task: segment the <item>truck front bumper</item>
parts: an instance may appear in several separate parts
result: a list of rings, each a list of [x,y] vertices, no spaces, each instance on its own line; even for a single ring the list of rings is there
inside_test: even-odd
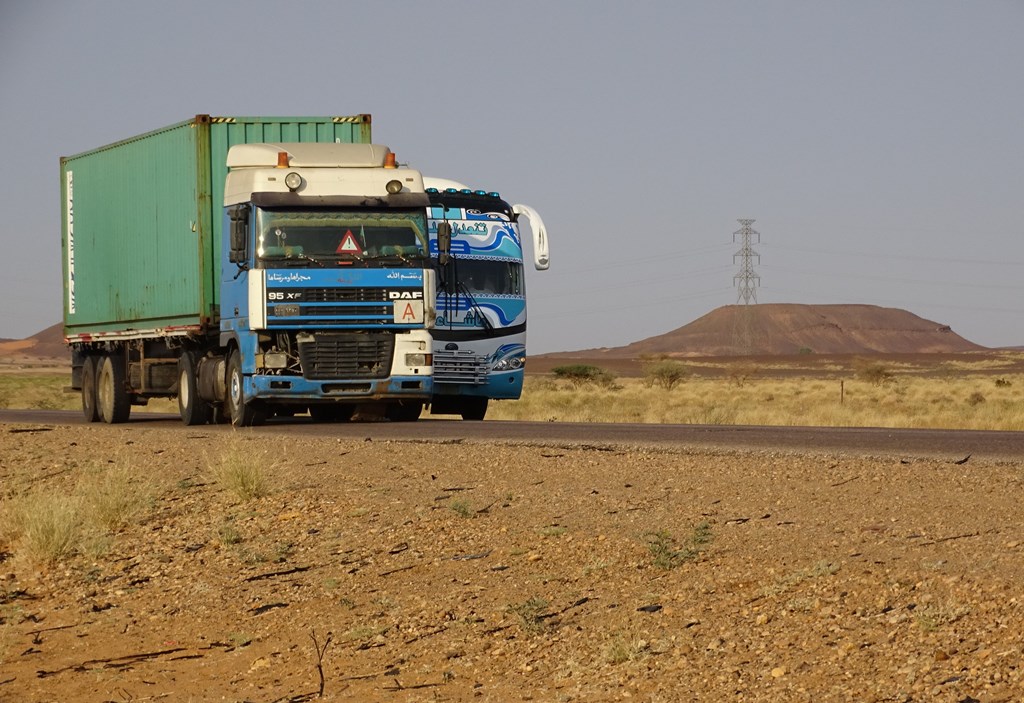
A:
[[[245,376],[245,396],[250,399],[274,400],[357,401],[380,400],[428,400],[432,392],[432,378],[428,376],[394,376],[384,379],[346,380],[320,380],[312,381],[296,376],[266,375]]]

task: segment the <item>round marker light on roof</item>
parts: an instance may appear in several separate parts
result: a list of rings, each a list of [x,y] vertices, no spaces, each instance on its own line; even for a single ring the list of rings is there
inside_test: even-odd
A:
[[[456,193],[459,191],[458,190],[452,187],[448,187],[450,188],[446,188],[444,192],[447,193]]]
[[[286,175],[284,181],[286,186],[293,192],[297,191],[302,184],[302,177],[296,172],[291,172]]]
[[[499,193],[497,192],[491,192],[487,194],[489,195],[489,196],[497,198],[500,197]]]
[[[397,180],[392,180],[386,183],[386,188],[387,192],[391,194],[395,194],[400,193],[403,187],[401,181]]]
[[[472,194],[472,191],[469,189],[462,189],[460,192],[463,194]]]
[[[486,194],[486,192],[482,190],[475,190],[474,193],[476,195],[482,196]]]

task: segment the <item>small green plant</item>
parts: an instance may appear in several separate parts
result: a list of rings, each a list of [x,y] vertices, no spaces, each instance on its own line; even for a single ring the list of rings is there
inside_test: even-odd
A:
[[[567,528],[559,525],[549,525],[538,528],[537,532],[542,536],[547,537],[557,537],[567,533]]]
[[[475,514],[475,512],[469,503],[464,500],[453,500],[448,506],[458,515],[463,518],[472,518]]]
[[[229,640],[234,646],[239,648],[247,646],[252,643],[253,639],[252,635],[244,632],[234,632],[228,635]]]
[[[707,522],[703,522],[694,527],[690,535],[683,545],[679,545],[669,532],[664,530],[648,533],[646,537],[648,549],[652,556],[655,566],[666,570],[675,568],[686,562],[695,560],[706,545],[712,541],[713,537],[710,526]]]
[[[520,626],[524,633],[534,636],[550,628],[549,617],[545,612],[549,604],[545,599],[534,597],[520,603],[510,604],[506,611],[517,616]]]
[[[242,542],[242,536],[235,526],[227,522],[218,529],[218,537],[224,545],[234,545]]]
[[[915,609],[914,614],[915,622],[923,632],[933,632],[945,625],[952,624],[970,612],[967,606],[955,607],[942,604],[929,604]]]

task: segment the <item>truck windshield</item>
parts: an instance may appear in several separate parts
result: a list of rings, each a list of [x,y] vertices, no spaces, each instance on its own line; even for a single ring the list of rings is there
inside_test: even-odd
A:
[[[442,291],[452,296],[468,291],[472,295],[498,295],[523,296],[523,266],[518,262],[511,262],[491,260],[459,259],[450,262],[445,273],[441,280]]]
[[[260,259],[279,266],[283,261],[290,265],[349,265],[359,262],[369,265],[397,265],[427,258],[426,215],[418,210],[400,211],[274,210],[260,209],[257,218],[257,253]]]

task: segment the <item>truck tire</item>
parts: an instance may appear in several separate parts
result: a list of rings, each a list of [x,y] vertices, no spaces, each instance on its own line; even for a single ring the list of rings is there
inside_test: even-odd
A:
[[[82,369],[81,388],[82,411],[85,421],[91,423],[100,421],[100,417],[97,402],[97,358],[93,356],[85,356]]]
[[[179,359],[178,368],[178,404],[180,417],[185,425],[189,426],[206,424],[211,420],[212,410],[209,404],[200,397],[198,386],[195,357],[193,352],[185,351]]]
[[[227,391],[226,408],[230,417],[232,425],[239,427],[261,425],[266,421],[266,411],[255,403],[246,399],[244,392],[244,379],[239,350],[234,350],[228,360],[226,375]]]
[[[126,385],[126,380],[123,359],[120,354],[106,354],[99,361],[96,385],[97,407],[101,421],[110,424],[125,423],[129,418],[131,407],[131,400]]]
[[[387,418],[393,422],[412,422],[418,420],[424,405],[422,401],[398,401],[388,405],[385,414]]]
[[[485,397],[467,397],[462,400],[461,414],[463,421],[482,421],[485,417],[488,405],[488,399]]]

